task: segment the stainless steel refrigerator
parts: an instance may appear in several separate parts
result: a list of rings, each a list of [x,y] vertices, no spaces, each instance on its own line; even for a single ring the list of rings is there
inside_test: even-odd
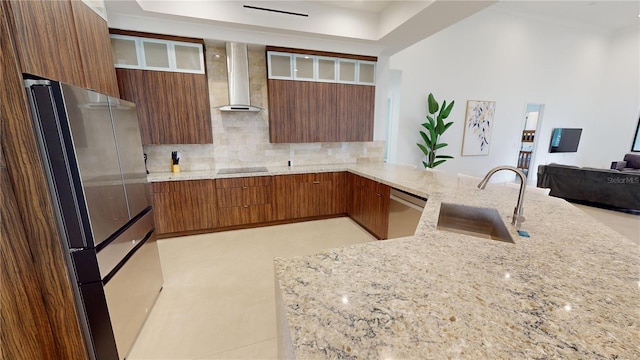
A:
[[[153,214],[149,200],[143,151],[135,104],[92,91],[53,81],[26,79],[25,83],[32,111],[51,196],[54,202],[58,226],[75,296],[77,310],[91,359],[102,360],[125,359],[162,287],[163,281],[154,229]]]

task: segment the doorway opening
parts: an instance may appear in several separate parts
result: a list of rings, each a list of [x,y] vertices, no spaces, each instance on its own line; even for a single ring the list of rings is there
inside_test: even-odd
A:
[[[528,175],[532,169],[535,169],[534,164],[534,157],[536,146],[537,134],[541,126],[544,104],[527,104],[523,129],[521,135],[521,141],[517,163],[517,168],[527,175],[527,181],[530,182],[532,177]]]

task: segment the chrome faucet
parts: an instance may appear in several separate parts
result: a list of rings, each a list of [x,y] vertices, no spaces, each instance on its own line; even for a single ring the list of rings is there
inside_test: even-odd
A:
[[[478,184],[478,188],[484,190],[491,176],[497,172],[501,170],[509,170],[515,172],[519,177],[521,182],[517,205],[514,209],[513,217],[511,224],[516,226],[517,229],[519,229],[521,225],[525,220],[525,218],[523,215],[523,202],[526,186],[526,176],[523,172],[516,168],[512,166],[499,166],[490,170],[485,176],[482,181]]]

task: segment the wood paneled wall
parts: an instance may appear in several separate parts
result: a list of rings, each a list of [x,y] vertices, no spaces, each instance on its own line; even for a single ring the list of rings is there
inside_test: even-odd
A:
[[[0,245],[0,281],[4,288],[0,292],[1,315],[0,320],[0,340],[2,344],[2,359],[55,359],[57,355],[55,349],[55,340],[48,319],[40,289],[40,284],[30,252],[27,239],[9,176],[4,163],[4,158],[0,153],[0,186],[1,190],[0,217],[1,222]]]
[[[7,359],[87,359],[87,354],[77,318],[69,276],[65,265],[51,201],[41,159],[38,152],[34,129],[30,116],[14,45],[9,32],[7,1],[0,4],[0,58],[3,83],[0,89],[0,128],[2,153],[6,162],[6,171],[2,180],[2,237],[0,241],[2,252],[3,271],[0,309],[3,321],[2,332],[2,354]],[[12,301],[19,301],[20,308],[18,314]],[[14,272],[24,267],[30,267],[30,272]],[[47,322],[51,330],[39,326]],[[48,34],[40,34],[46,39]],[[27,294],[31,300],[27,303]]]

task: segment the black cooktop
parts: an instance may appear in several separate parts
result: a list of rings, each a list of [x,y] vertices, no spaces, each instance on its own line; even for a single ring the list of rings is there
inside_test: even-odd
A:
[[[226,168],[220,169],[218,170],[218,174],[230,174],[249,173],[266,172],[268,171],[266,167],[262,166],[263,167],[255,167],[233,168]]]

